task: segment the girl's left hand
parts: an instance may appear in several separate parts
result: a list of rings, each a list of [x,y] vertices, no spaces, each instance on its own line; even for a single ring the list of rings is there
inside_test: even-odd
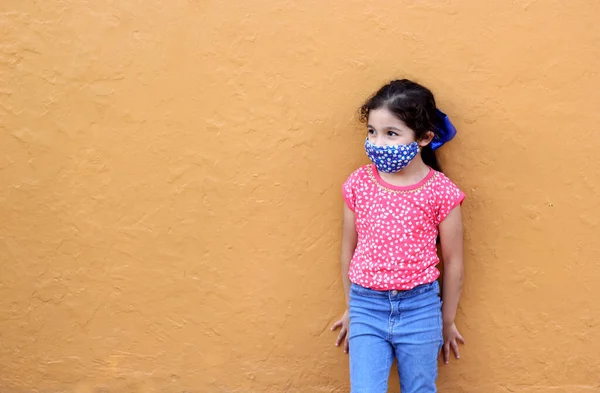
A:
[[[465,344],[465,340],[459,332],[455,324],[453,323],[450,325],[444,325],[443,331],[444,339],[443,350],[442,348],[444,364],[449,364],[450,352],[450,347],[454,353],[456,359],[460,359],[460,356],[458,343]]]

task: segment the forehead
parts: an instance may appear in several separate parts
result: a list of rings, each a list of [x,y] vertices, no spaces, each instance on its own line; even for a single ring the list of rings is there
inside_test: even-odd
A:
[[[386,108],[380,108],[378,109],[374,109],[369,112],[368,121],[368,125],[377,129],[392,128],[396,128],[402,130],[411,130],[403,121],[399,119],[390,111]]]

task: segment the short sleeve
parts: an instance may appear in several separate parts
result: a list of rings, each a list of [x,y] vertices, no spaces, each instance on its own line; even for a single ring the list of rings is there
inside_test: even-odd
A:
[[[357,182],[359,175],[359,171],[356,171],[347,178],[342,187],[342,194],[345,202],[348,207],[354,212],[356,208],[356,188]]]
[[[437,203],[436,216],[438,226],[448,215],[453,209],[462,204],[465,198],[465,194],[449,179],[445,176],[440,174],[441,179],[436,186]]]

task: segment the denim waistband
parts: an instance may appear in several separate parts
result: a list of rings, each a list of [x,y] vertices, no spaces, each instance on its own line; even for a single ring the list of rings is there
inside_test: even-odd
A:
[[[377,298],[405,298],[433,291],[438,292],[440,288],[437,279],[435,282],[420,285],[412,289],[408,290],[376,290],[360,286],[360,285],[352,283],[350,289],[351,293],[361,296]]]

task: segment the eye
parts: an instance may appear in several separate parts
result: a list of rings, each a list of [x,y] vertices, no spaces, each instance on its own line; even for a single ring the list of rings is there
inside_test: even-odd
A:
[[[374,135],[375,134],[375,130],[371,129],[368,129],[367,133],[370,135]]]
[[[398,135],[396,132],[392,131],[388,131],[387,135],[388,134],[390,136],[398,136]]]

